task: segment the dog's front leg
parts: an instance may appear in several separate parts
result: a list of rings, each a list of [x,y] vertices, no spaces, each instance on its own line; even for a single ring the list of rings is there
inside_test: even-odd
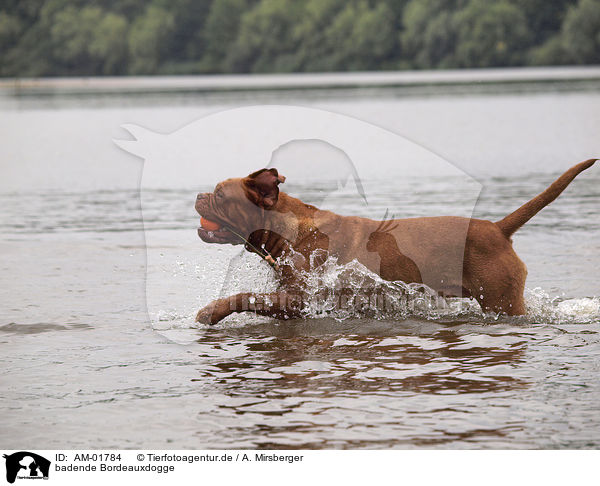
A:
[[[215,300],[199,311],[196,317],[196,322],[214,325],[224,318],[235,312],[253,312],[257,314],[278,319],[289,319],[301,317],[301,312],[303,305],[303,295],[299,292],[294,292],[280,291],[282,292],[264,293],[241,293],[228,297]]]

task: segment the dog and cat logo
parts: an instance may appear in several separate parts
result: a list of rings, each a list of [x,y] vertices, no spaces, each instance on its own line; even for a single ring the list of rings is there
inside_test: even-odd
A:
[[[48,479],[51,461],[35,453],[24,451],[20,451],[9,455],[4,454],[6,466],[6,479],[10,484],[14,483],[16,479]]]

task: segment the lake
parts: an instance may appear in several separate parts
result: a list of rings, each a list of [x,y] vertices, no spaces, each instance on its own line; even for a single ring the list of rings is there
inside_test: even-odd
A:
[[[244,289],[260,291],[274,286],[274,277],[261,260],[237,247],[208,246],[196,237],[198,217],[193,208],[195,193],[213,188],[205,179],[147,189],[148,205],[140,200],[143,161],[118,148],[112,140],[132,138],[120,125],[134,123],[165,135],[222,110],[258,104],[303,106],[346,115],[392,131],[438,155],[480,185],[473,216],[496,221],[539,193],[571,165],[600,154],[600,81],[570,82],[568,76],[555,82],[499,80],[485,87],[475,81],[456,85],[332,87],[219,91],[169,88],[166,92],[4,92],[0,97],[1,164],[0,199],[1,296],[0,337],[4,373],[2,398],[3,428],[0,443],[5,449],[154,448],[158,449],[287,448],[462,448],[598,448],[600,444],[600,283],[600,166],[582,173],[560,197],[513,236],[515,249],[528,267],[526,317],[485,316],[472,301],[450,301],[440,308],[424,309],[414,302],[410,312],[373,317],[334,314],[284,322],[240,314],[214,327],[193,324],[194,312],[222,293]],[[361,174],[369,199],[368,210],[359,197],[343,191],[327,193],[326,206],[342,214],[417,216],[424,207],[437,214],[454,214],[465,209],[454,180],[432,176],[422,185],[380,172],[374,160],[371,174]],[[289,177],[284,189],[304,200],[321,201],[326,187]],[[258,168],[240,160],[231,176],[242,176]],[[349,269],[332,264],[327,273],[333,279]],[[360,278],[373,277],[357,269]]]

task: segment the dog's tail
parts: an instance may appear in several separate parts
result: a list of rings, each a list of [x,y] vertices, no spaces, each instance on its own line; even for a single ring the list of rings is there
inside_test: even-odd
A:
[[[578,174],[592,166],[598,159],[589,159],[574,166],[568,170],[561,176],[543,192],[519,208],[515,211],[496,223],[504,235],[508,238],[542,209],[556,199],[573,180]]]

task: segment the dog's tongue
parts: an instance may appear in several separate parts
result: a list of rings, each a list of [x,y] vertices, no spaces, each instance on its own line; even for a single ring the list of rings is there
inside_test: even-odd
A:
[[[201,222],[201,226],[206,230],[211,231],[216,231],[220,229],[221,227],[219,224],[209,220],[203,217],[201,217],[200,222]]]

